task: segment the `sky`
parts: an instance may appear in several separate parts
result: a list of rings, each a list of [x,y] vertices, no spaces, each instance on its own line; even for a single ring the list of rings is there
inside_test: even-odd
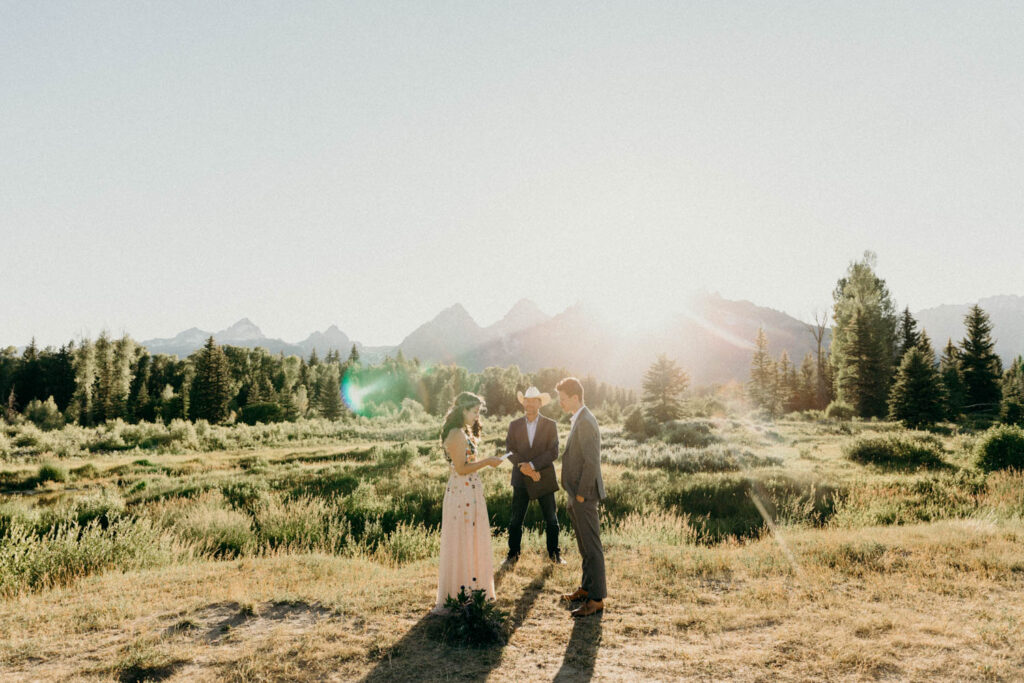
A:
[[[172,336],[192,325],[215,332],[247,316],[267,335],[295,342],[334,323],[364,345],[396,344],[417,326],[458,301],[483,325],[493,323],[524,296],[552,315],[580,301],[627,323],[652,322],[680,310],[691,291],[708,291],[785,311],[803,320],[828,309],[836,280],[869,249],[898,306],[914,310],[1024,291],[1024,4],[1012,2],[430,2],[0,2],[0,345],[55,344],[106,330],[140,339]]]

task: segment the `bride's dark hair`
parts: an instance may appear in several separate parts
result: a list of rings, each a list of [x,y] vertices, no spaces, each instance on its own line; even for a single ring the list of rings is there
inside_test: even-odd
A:
[[[482,397],[470,392],[461,392],[454,400],[444,419],[440,437],[442,445],[452,429],[462,430],[465,425],[465,412],[479,405],[483,409],[485,403]],[[482,431],[479,419],[477,419],[471,427],[471,435],[478,438]]]

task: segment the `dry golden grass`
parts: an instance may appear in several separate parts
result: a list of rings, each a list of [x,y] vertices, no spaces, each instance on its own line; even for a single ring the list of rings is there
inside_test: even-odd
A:
[[[607,555],[611,595],[605,616],[573,622],[557,595],[575,586],[580,567],[575,556],[564,569],[546,564],[536,538],[514,572],[499,575],[499,603],[510,612],[514,630],[507,646],[480,650],[449,649],[433,640],[427,611],[432,605],[436,565],[432,560],[391,568],[364,559],[314,555],[285,555],[227,562],[197,562],[183,566],[89,577],[71,586],[9,599],[0,610],[0,668],[6,680],[125,680],[144,677],[173,680],[587,680],[739,679],[743,680],[1018,679],[1024,669],[1024,523],[1017,522],[948,521],[924,525],[847,530],[800,530],[783,534],[796,565],[771,537],[743,545],[635,547],[609,539]],[[501,559],[502,538],[495,538],[495,559]]]
[[[763,425],[725,420],[726,443],[784,463],[767,471],[849,486],[850,493],[822,529],[801,521],[757,540],[701,545],[690,519],[667,508],[632,512],[604,531],[611,597],[603,617],[573,622],[557,596],[576,587],[580,570],[571,535],[562,530],[568,567],[554,567],[543,561],[542,537],[528,533],[524,556],[513,572],[498,575],[499,605],[509,612],[512,632],[507,645],[478,650],[450,648],[434,640],[436,621],[426,616],[433,603],[437,566],[434,558],[403,563],[388,553],[355,551],[343,555],[277,551],[218,561],[180,552],[180,565],[86,575],[65,586],[45,583],[0,600],[0,680],[166,680],[189,681],[351,680],[845,680],[1024,680],[1024,498],[1021,475],[989,474],[980,489],[949,474],[882,472],[846,461],[840,451],[850,432],[810,423]],[[378,465],[350,455],[376,444],[390,448],[398,444],[379,441],[197,454],[145,456],[162,470],[121,476],[140,455],[119,454],[61,461],[69,469],[93,464],[96,474],[11,495],[39,500],[119,487],[126,494],[143,477],[152,486],[175,485],[188,476],[218,483],[262,476],[254,467],[315,477],[373,470]],[[138,512],[157,519],[174,517],[176,531],[229,514],[247,520],[214,491],[140,504]],[[443,477],[444,462],[426,456],[387,471],[387,476],[350,493],[388,502],[409,489],[431,494],[424,479]],[[662,470],[632,468],[627,461],[605,467],[605,482],[622,495],[669,478]],[[288,511],[311,515],[337,495],[331,492],[290,499]],[[946,460],[967,467],[964,436],[945,437]],[[286,518],[281,499],[272,497],[260,514],[261,522]],[[966,517],[879,527],[870,520],[889,517],[895,521]],[[857,433],[886,433],[892,425],[854,424]],[[638,446],[612,433],[606,443],[625,452]],[[492,540],[496,567],[507,542],[500,533]],[[28,478],[36,465],[15,461],[8,466]],[[506,486],[506,474],[496,474],[489,495]]]

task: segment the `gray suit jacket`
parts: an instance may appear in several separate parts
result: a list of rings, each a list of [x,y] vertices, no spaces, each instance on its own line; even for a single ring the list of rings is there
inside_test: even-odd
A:
[[[570,496],[581,495],[585,500],[604,499],[605,495],[600,465],[600,434],[598,424],[592,413],[584,406],[579,415],[567,441],[565,451],[562,457],[561,484]]]

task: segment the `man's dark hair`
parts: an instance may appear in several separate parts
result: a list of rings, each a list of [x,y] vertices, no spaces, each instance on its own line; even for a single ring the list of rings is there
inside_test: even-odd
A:
[[[584,389],[580,381],[575,377],[568,377],[561,380],[555,387],[556,391],[560,391],[571,397],[572,396],[577,396],[582,404],[584,397]]]

